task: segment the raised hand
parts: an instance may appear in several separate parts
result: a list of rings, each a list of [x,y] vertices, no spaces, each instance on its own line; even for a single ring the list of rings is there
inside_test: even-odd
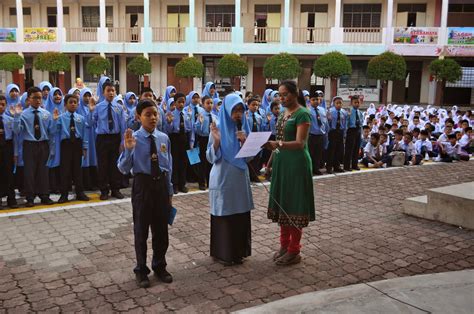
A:
[[[12,115],[21,115],[21,114],[23,111],[22,105],[21,104],[17,104],[14,106],[10,106],[9,110]]]
[[[204,121],[204,116],[201,114],[199,114],[199,120],[202,125]]]
[[[124,135],[124,145],[127,150],[131,150],[135,147],[136,143],[136,139],[133,136],[133,132],[131,129],[127,129]]]
[[[221,136],[220,132],[215,123],[216,122],[213,122],[210,127],[211,134],[215,142],[218,142],[220,145]]]
[[[59,111],[56,107],[53,112],[53,119],[56,120],[59,118]]]
[[[272,117],[271,114],[267,114],[267,118],[268,122],[270,122]]]
[[[174,119],[174,117],[172,113],[170,112],[168,112],[167,116],[166,114],[166,119],[168,123],[172,123]]]
[[[90,97],[89,100],[89,104],[88,102],[89,109],[91,112],[95,110],[96,106],[96,101],[95,97]]]

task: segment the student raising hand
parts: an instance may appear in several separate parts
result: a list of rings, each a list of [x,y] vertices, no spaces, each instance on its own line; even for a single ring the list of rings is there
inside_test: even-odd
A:
[[[56,107],[53,112],[53,119],[56,120],[58,119],[60,114],[59,115],[59,111]]]
[[[220,132],[215,123],[216,122],[213,122],[210,127],[211,134],[214,140],[214,149],[216,150],[219,148],[220,144],[221,136]]]
[[[136,144],[136,140],[133,136],[133,130],[131,129],[127,129],[124,136],[124,145],[127,150],[133,150]]]
[[[18,104],[14,106],[10,106],[9,110],[12,116],[17,115],[21,115],[21,114],[23,111],[22,105],[20,104]]]
[[[94,96],[93,96],[89,98],[89,104],[88,102],[89,109],[91,112],[95,110],[96,106],[96,100]]]

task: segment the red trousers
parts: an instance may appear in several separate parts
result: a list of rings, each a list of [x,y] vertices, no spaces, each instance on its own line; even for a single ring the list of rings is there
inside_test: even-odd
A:
[[[297,228],[292,226],[281,226],[281,230],[280,239],[281,247],[287,249],[288,253],[298,254],[300,253],[301,245],[300,243],[302,235],[302,229]]]

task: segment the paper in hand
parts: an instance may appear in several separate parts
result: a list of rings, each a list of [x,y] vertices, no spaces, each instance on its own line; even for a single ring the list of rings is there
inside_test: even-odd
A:
[[[251,132],[245,141],[243,145],[238,153],[234,158],[240,158],[253,157],[257,155],[261,150],[263,145],[269,141],[267,140],[271,137],[271,132]]]
[[[193,165],[201,162],[199,155],[200,151],[199,147],[196,147],[192,149],[186,151],[187,153],[190,165]]]

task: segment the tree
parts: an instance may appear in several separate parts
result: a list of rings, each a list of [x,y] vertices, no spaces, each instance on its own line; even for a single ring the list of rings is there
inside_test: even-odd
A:
[[[288,79],[293,79],[298,77],[302,70],[298,59],[293,55],[286,53],[281,53],[268,58],[267,58],[264,64],[263,71],[264,77],[270,79],[276,79],[280,81]]]
[[[0,56],[0,70],[3,70],[11,72],[17,71],[21,69],[24,65],[25,61],[23,57],[17,54],[7,54]]]
[[[99,77],[112,67],[109,60],[99,55],[100,56],[91,57],[93,58],[89,59],[86,65],[86,71],[91,75]]]
[[[346,75],[350,75],[352,72],[352,67],[349,58],[345,55],[339,52],[334,51],[325,54],[315,60],[313,67],[313,72],[317,77],[328,78],[331,80],[331,97],[336,96],[337,92],[337,81],[341,76]]]
[[[388,81],[401,80],[405,79],[406,75],[406,64],[405,59],[401,56],[392,52],[387,51],[377,56],[375,56],[369,61],[367,69],[367,74],[369,78],[381,80],[382,84],[382,102],[385,106],[387,103],[387,91]]]
[[[141,79],[143,75],[150,74],[152,71],[152,65],[150,61],[143,56],[136,56],[131,60],[127,66],[127,71],[139,77],[139,82],[143,81]],[[148,86],[148,81],[146,81],[144,86]],[[141,92],[141,84],[139,84],[140,88],[140,94]]]
[[[462,77],[462,69],[460,65],[456,61],[452,59],[436,59],[430,63],[429,68],[431,75],[433,75],[437,83],[436,92],[435,105],[440,106],[444,104],[444,90],[447,82],[453,82],[459,81]]]
[[[239,76],[244,76],[248,74],[248,67],[247,63],[243,58],[236,54],[226,54],[220,59],[217,67],[217,71],[219,76],[231,79],[232,88],[234,88],[235,78]],[[240,90],[240,83],[237,89]]]
[[[37,70],[44,71],[48,71],[52,76],[53,85],[57,86],[59,72],[69,71],[71,67],[71,62],[70,58],[66,54],[58,52],[46,52],[38,55],[34,60],[34,66]]]
[[[196,78],[202,78],[204,71],[204,67],[203,63],[194,57],[183,57],[175,66],[175,73],[177,77],[184,78],[188,81],[188,85],[190,80],[195,77]],[[179,80],[179,84],[178,89],[181,89],[181,80]]]

